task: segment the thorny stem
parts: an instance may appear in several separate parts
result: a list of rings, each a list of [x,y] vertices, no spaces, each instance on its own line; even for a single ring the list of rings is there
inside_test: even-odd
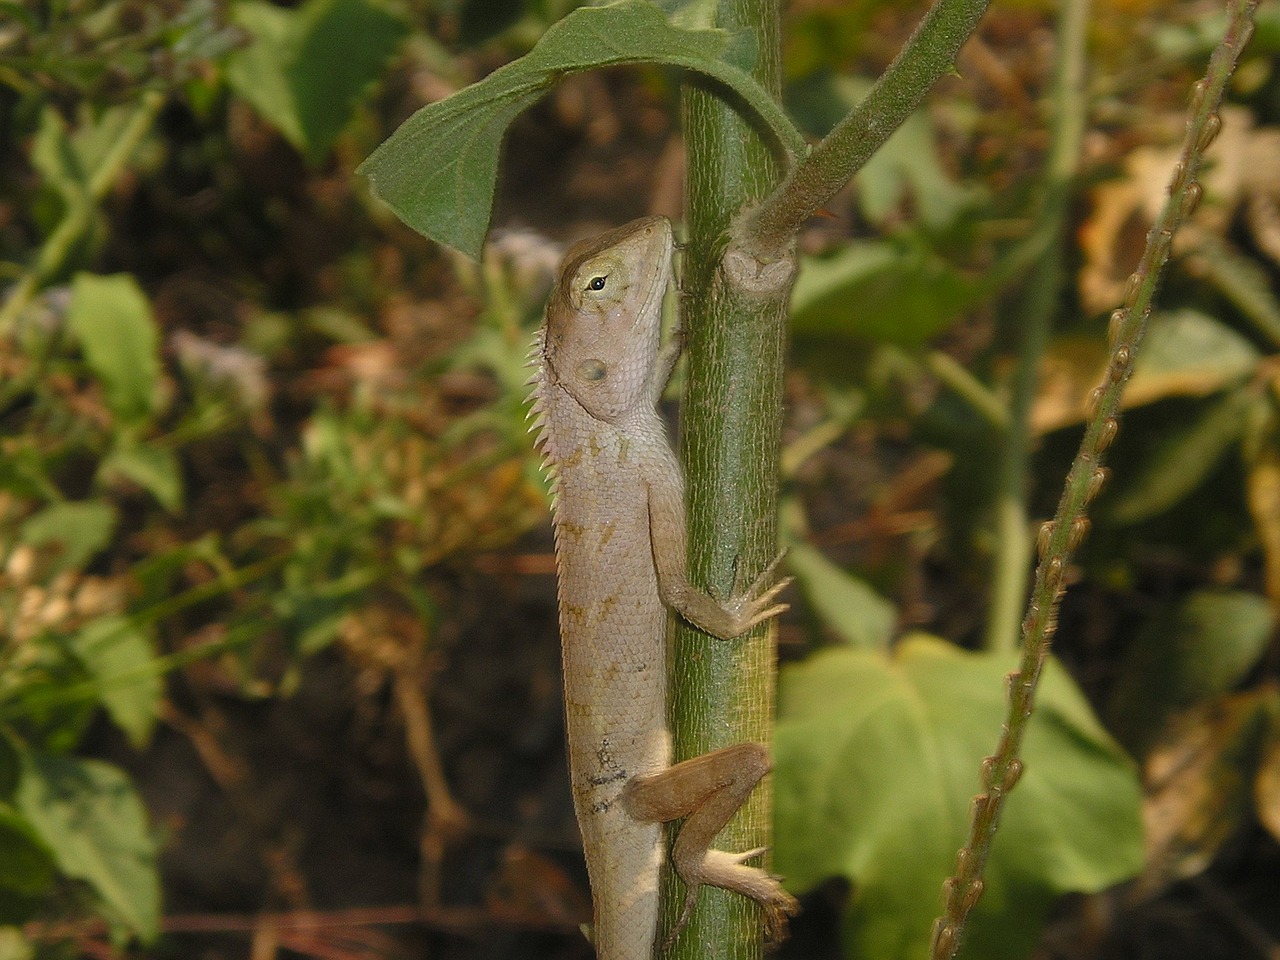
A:
[[[749,214],[738,237],[740,247],[764,264],[780,259],[793,241],[801,225],[840,190],[918,106],[935,83],[946,73],[953,72],[956,56],[989,6],[990,0],[937,0],[897,56],[864,98],[800,163],[793,167],[779,187]]]
[[[985,865],[1007,793],[1016,785],[1023,767],[1018,755],[1031,713],[1037,684],[1051,644],[1068,561],[1088,533],[1087,505],[1104,484],[1107,472],[1101,465],[1103,453],[1116,436],[1119,400],[1143,336],[1162,268],[1168,259],[1175,230],[1196,208],[1202,192],[1196,179],[1203,155],[1222,127],[1217,111],[1227,82],[1252,32],[1257,0],[1234,0],[1225,37],[1211,58],[1205,77],[1194,86],[1186,132],[1165,205],[1150,232],[1140,262],[1128,282],[1123,306],[1112,314],[1110,333],[1111,357],[1102,383],[1090,393],[1085,434],[1068,476],[1055,518],[1041,527],[1038,546],[1041,556],[1023,629],[1021,668],[1009,676],[1009,709],[997,751],[982,763],[983,793],[974,799],[969,840],[957,855],[955,875],[944,883],[945,911],[935,922],[931,950],[932,960],[950,960],[957,954],[968,915],[981,896]]]

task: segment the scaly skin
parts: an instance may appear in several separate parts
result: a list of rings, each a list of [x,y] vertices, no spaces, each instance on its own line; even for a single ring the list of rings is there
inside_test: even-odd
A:
[[[672,851],[673,865],[688,889],[682,925],[694,904],[699,883],[710,883],[740,892],[763,905],[767,930],[778,935],[796,904],[772,876],[740,862],[762,851],[734,855],[707,849],[712,839],[770,767],[764,746],[745,743],[671,767],[670,737],[666,726],[667,612],[673,610],[713,636],[730,640],[786,608],[772,602],[787,581],[773,584],[773,565],[749,589],[722,604],[689,584],[686,575],[686,533],[682,478],[655,406],[678,353],[660,348],[661,301],[671,276],[672,232],[666,219],[652,216],[578,244],[567,253],[534,348],[533,409],[541,427],[540,444],[554,479],[554,512],[567,729],[573,797],[582,835],[594,902],[594,940],[599,960],[651,960],[658,915],[658,877],[664,854],[660,821],[688,818]]]

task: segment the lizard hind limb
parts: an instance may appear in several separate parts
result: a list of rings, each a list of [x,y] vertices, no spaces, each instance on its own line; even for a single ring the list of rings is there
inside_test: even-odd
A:
[[[672,848],[671,862],[686,889],[680,916],[670,931],[665,946],[670,946],[689,921],[702,883],[734,891],[758,903],[764,912],[765,940],[776,942],[785,936],[787,917],[797,912],[798,902],[778,884],[778,878],[743,862],[766,852],[764,847],[735,854],[713,849],[709,845],[772,766],[765,746],[757,743],[742,743],[686,760],[658,773],[633,778],[624,790],[623,801],[629,813],[641,822],[664,822],[686,818]]]

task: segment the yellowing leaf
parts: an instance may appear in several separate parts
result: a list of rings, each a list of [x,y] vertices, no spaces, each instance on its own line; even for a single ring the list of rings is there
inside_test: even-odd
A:
[[[1123,409],[1130,409],[1173,396],[1207,396],[1244,379],[1255,371],[1262,356],[1246,338],[1212,317],[1193,310],[1180,310],[1156,315],[1151,322],[1132,375],[1121,400]],[[1084,421],[1086,396],[1101,381],[1108,358],[1105,343],[1095,338],[1070,337],[1057,339],[1047,351],[1041,365],[1041,384],[1030,416],[1034,431],[1042,433]]]

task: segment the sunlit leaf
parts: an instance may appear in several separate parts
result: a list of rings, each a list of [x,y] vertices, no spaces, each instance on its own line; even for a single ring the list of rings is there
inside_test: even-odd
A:
[[[56,545],[60,550],[58,566],[62,568],[77,568],[82,566],[111,540],[117,518],[116,511],[110,504],[100,501],[74,501],[53,504],[30,516],[23,524],[21,530],[21,542],[34,546]]]
[[[1260,822],[1276,840],[1280,840],[1280,699],[1272,696],[1269,727],[1261,752],[1254,787],[1255,808]]]
[[[71,648],[93,679],[98,696],[113,720],[126,733],[133,744],[140,748],[146,745],[157,718],[162,694],[162,684],[152,667],[153,653],[151,641],[144,630],[124,617],[108,616],[92,620],[71,639]]]
[[[775,751],[776,866],[793,890],[804,891],[835,875],[849,879],[853,892],[844,917],[847,956],[894,960],[926,956],[932,921],[939,911],[941,887],[968,832],[971,798],[980,791],[980,762],[993,748],[1006,712],[1006,674],[1016,665],[1012,657],[967,653],[932,637],[916,636],[904,640],[891,655],[847,648],[827,649],[782,672]],[[1009,798],[988,864],[986,889],[962,957],[1025,958],[1053,895],[1070,891],[1097,891],[1136,873],[1142,862],[1138,782],[1133,764],[1100,727],[1079,690],[1054,662],[1048,663],[1023,750],[1026,771]]]
[[[107,403],[113,413],[125,421],[139,420],[151,414],[156,406],[159,373],[158,334],[147,299],[131,275],[99,276],[81,273],[75,277],[72,288],[72,300],[67,320],[80,343],[86,362],[102,383]]]
[[[183,500],[183,489],[181,473],[177,459],[171,450],[153,445],[135,444],[119,444],[103,461],[99,468],[100,477],[109,483],[118,478],[125,478],[147,491],[167,510],[174,513],[181,508]]]
[[[59,869],[68,876],[86,881],[99,897],[106,912],[116,923],[145,941],[153,940],[159,931],[160,894],[155,845],[149,834],[145,810],[128,778],[117,768],[100,761],[45,754],[27,756],[16,798],[17,807],[52,853]]]
[[[490,74],[487,78],[415,113],[358,168],[369,179],[373,190],[407,224],[428,237],[478,259],[490,218],[501,144],[509,124],[521,112],[539,100],[563,75],[587,69],[638,63],[660,63],[700,72],[730,87],[763,120],[776,139],[793,154],[804,150],[803,140],[772,97],[742,67],[744,49],[722,30],[688,30],[672,25],[660,8],[645,0],[624,0],[606,6],[578,8],[550,27],[530,53]]]
[[[39,906],[34,901],[29,904],[29,912],[11,914],[3,910],[4,904],[0,904],[0,924],[15,924],[10,926],[0,926],[0,960],[35,960],[36,954],[35,947],[16,924],[32,917]],[[8,898],[10,905],[19,898]],[[0,4],[0,9],[5,5]]]
[[[118,141],[124,129],[133,119],[134,107],[122,105],[106,109],[96,116],[87,110],[82,111],[74,128],[69,127],[56,108],[48,105],[41,114],[40,123],[31,149],[31,162],[47,183],[69,202],[78,202],[88,196],[91,178],[106,154]]]

